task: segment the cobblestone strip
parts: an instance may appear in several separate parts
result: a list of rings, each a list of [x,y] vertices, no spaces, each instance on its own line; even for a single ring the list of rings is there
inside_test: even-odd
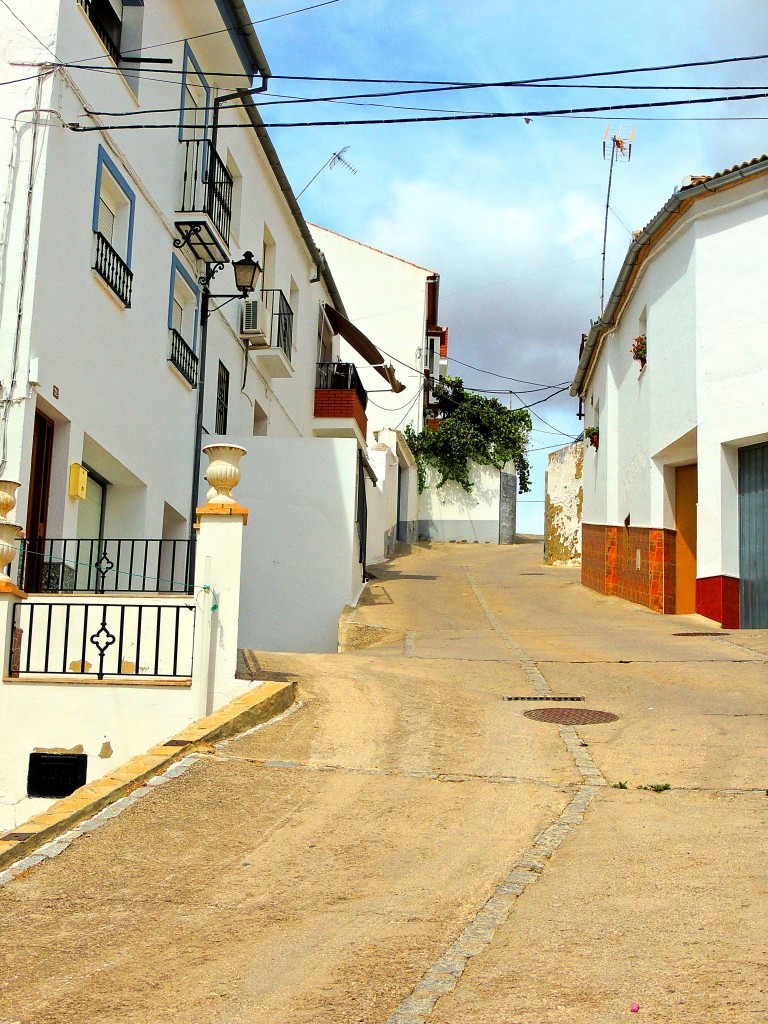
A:
[[[509,649],[518,656],[524,673],[538,696],[550,696],[551,692],[548,682],[524,649],[509,637],[479,589],[467,566],[462,567],[467,582],[490,624],[494,631]]]
[[[533,846],[526,852],[455,941],[427,971],[411,992],[401,1003],[385,1024],[425,1024],[441,997],[455,989],[470,959],[484,952],[492,941],[498,928],[505,924],[517,900],[529,886],[536,883],[548,860],[568,835],[576,830],[597,791],[596,787],[584,785],[578,792],[557,820],[540,834]]]
[[[155,776],[131,793],[115,801],[105,808],[66,832],[40,847],[32,854],[16,862],[0,873],[0,889],[15,878],[26,873],[39,864],[55,857],[66,850],[72,842],[84,834],[98,829],[157,787],[166,783],[186,772],[200,758],[194,753],[185,756],[175,763],[164,772]]]

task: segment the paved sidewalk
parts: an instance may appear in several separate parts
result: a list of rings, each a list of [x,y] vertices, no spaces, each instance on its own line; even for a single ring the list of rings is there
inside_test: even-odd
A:
[[[183,773],[0,890],[0,925],[5,966],[0,978],[0,1019],[30,1024],[114,1024],[186,1020],[209,1024],[561,1024],[608,1024],[625,1019],[681,1024],[755,1024],[768,1019],[765,829],[768,812],[768,636],[764,631],[729,635],[696,616],[668,618],[581,589],[577,571],[543,568],[539,545],[498,548],[451,545],[417,548],[370,586],[355,622],[379,627],[377,646],[340,656],[255,654],[265,671],[295,674],[302,704],[279,721],[192,757]],[[523,712],[544,706],[612,711],[615,722],[573,727],[532,721]],[[584,696],[578,703],[535,698]]]

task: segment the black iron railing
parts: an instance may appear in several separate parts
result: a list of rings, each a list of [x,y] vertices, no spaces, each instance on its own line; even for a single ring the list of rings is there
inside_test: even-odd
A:
[[[195,613],[195,604],[118,604],[75,602],[38,602],[33,600],[16,604],[13,611],[13,641],[8,665],[10,676],[39,675],[75,675],[128,677],[147,676],[163,678],[190,677],[192,673]]]
[[[354,390],[360,400],[363,410],[367,408],[368,395],[361,381],[356,368],[354,364],[344,363],[318,363],[316,374],[316,390]]]
[[[39,546],[22,540],[19,558],[18,582],[21,589],[32,588],[30,580],[41,579],[40,593],[69,593],[78,592],[101,593],[190,593],[192,588],[190,577],[190,541],[186,539],[69,539],[47,539]]]
[[[133,274],[123,259],[101,232],[96,232],[96,250],[93,268],[98,273],[128,309],[131,305],[131,297]]]
[[[193,388],[197,388],[198,378],[198,357],[178,331],[170,329],[170,347],[168,361],[174,365]]]
[[[292,354],[293,320],[293,312],[284,294],[281,289],[262,289],[261,294],[269,319],[269,336],[271,346],[280,348],[290,362]]]
[[[233,186],[233,180],[226,167],[207,139],[188,139],[182,141],[184,152],[181,194],[179,212],[208,214],[222,238],[228,242],[231,221]]]
[[[101,5],[109,18],[114,20],[114,24],[110,28],[99,14],[98,6],[90,0],[77,0],[78,4],[82,7],[106,49],[116,64],[120,62],[120,48],[121,24],[117,15],[109,4]]]

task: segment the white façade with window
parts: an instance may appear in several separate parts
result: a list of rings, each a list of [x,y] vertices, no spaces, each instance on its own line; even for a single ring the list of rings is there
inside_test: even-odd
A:
[[[103,146],[99,144],[94,194],[92,226],[94,235],[93,269],[114,295],[126,308],[130,307],[133,277],[131,266],[136,200],[135,193],[113,159],[108,154]]]

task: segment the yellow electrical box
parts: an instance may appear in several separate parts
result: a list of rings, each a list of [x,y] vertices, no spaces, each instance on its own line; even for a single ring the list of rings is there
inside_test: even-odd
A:
[[[76,499],[83,500],[86,498],[86,490],[88,475],[88,471],[80,464],[75,463],[70,466],[69,481],[69,496]]]

